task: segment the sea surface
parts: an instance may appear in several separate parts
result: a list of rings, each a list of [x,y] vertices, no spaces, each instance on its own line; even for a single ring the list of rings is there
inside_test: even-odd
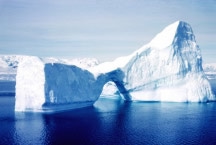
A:
[[[127,102],[117,99],[113,99],[101,98],[91,107],[50,114],[36,113],[28,113],[14,112],[15,96],[11,94],[9,95],[0,96],[0,145],[50,145],[54,144],[61,145],[129,145],[149,145],[156,144],[154,145],[189,144],[216,145],[216,102],[206,103],[171,103],[149,102]]]

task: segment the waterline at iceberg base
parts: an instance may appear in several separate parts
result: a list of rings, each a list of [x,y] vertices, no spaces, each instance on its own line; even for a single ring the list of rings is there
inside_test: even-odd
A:
[[[147,44],[128,56],[118,58],[111,62],[106,62],[87,69],[78,66],[65,64],[58,62],[47,62],[40,58],[32,56],[27,56],[20,62],[17,70],[16,83],[16,92],[15,111],[30,111],[49,112],[83,107],[91,105],[99,98],[105,84],[111,81],[115,83],[123,99],[130,101],[155,101],[178,102],[203,102],[214,101],[215,99],[209,82],[203,71],[201,51],[197,44],[191,27],[187,22],[177,21],[167,27]]]

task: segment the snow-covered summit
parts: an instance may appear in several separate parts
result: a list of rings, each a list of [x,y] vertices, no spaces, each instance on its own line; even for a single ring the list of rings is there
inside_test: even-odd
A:
[[[17,68],[19,61],[21,61],[24,56],[20,55],[3,55],[1,56],[0,57],[0,67],[4,68],[9,67],[13,68]]]
[[[203,64],[203,68],[206,74],[216,74],[216,63],[205,63],[207,64]]]
[[[8,74],[12,73],[16,73],[16,70],[20,60],[21,62],[23,58],[24,57],[26,56],[20,55],[0,55],[0,71],[2,75],[4,73]]]
[[[18,55],[1,55],[0,58],[0,81],[15,81],[15,79],[17,68],[19,61],[21,61],[22,60],[24,56]]]
[[[195,42],[195,38],[191,27],[188,23],[181,21],[176,21],[176,22],[168,26],[161,32],[154,37],[150,43],[150,46],[154,48],[161,49],[166,48],[171,45],[178,45],[178,46],[182,45],[182,40],[186,40]]]
[[[158,34],[152,39],[150,43],[151,47],[157,48],[160,49],[165,48],[171,45],[172,44],[178,28],[180,24],[180,23],[184,23],[185,22],[178,21],[174,23],[165,28],[162,32]]]

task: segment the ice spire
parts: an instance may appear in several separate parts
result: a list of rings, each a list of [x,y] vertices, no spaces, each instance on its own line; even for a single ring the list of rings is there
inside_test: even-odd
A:
[[[165,48],[173,44],[179,43],[177,45],[181,47],[181,41],[183,40],[187,40],[194,41],[195,43],[195,38],[191,27],[188,23],[181,21],[176,21],[176,22],[169,25],[165,28],[158,34],[154,37],[150,43],[151,47],[161,49]]]

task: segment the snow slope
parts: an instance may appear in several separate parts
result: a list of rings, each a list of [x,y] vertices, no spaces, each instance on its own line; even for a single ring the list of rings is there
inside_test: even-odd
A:
[[[215,97],[212,92],[211,87],[203,71],[202,64],[202,57],[200,51],[200,49],[196,43],[194,34],[190,25],[185,22],[177,21],[167,27],[152,40],[152,41],[130,55],[125,57],[118,58],[112,62],[107,62],[86,68],[82,68],[75,65],[67,65],[61,62],[50,59],[46,60],[36,57],[32,57],[28,56],[19,63],[16,79],[17,80],[16,89],[16,96],[15,111],[54,111],[82,107],[92,105],[99,97],[105,84],[110,81],[114,83],[125,100],[152,101],[186,102],[201,102],[214,101]],[[113,84],[109,85],[107,86],[113,86]]]

